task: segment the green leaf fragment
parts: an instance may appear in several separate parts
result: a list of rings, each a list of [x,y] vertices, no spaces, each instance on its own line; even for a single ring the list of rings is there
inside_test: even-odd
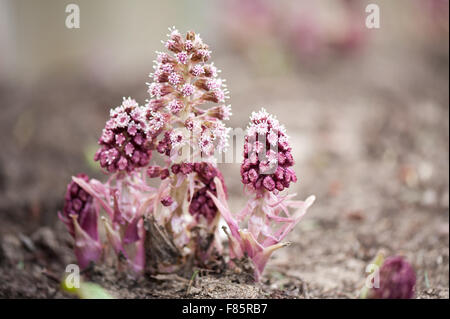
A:
[[[63,290],[69,293],[73,294],[77,296],[81,299],[114,299],[106,290],[99,285],[95,283],[89,282],[80,282],[79,288],[77,288],[67,284],[68,283],[64,278],[61,285]]]

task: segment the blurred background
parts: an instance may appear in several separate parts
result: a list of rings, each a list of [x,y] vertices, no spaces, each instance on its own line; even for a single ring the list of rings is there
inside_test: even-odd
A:
[[[123,96],[131,96],[141,103],[148,97],[145,84],[151,71],[156,50],[162,50],[167,28],[174,25],[183,33],[188,30],[199,32],[212,51],[212,61],[220,68],[229,88],[233,113],[229,126],[245,128],[251,112],[263,107],[275,114],[286,127],[291,139],[299,182],[293,189],[303,198],[314,193],[318,199],[305,221],[290,235],[298,254],[279,253],[271,264],[272,273],[299,276],[310,285],[312,296],[336,296],[354,294],[364,275],[364,267],[380,249],[407,256],[418,272],[418,289],[421,297],[448,297],[449,159],[449,0],[366,1],[362,0],[279,1],[259,0],[205,1],[84,0],[70,1],[48,0],[0,0],[0,236],[31,236],[42,227],[60,229],[55,212],[61,208],[66,185],[72,175],[83,171],[96,178],[105,178],[92,160],[98,137],[111,108],[120,104]],[[222,165],[233,208],[238,209],[244,204],[239,177],[239,163]],[[366,6],[369,2],[380,6],[380,29],[366,29]],[[80,29],[66,29],[66,7],[71,2],[80,7]]]

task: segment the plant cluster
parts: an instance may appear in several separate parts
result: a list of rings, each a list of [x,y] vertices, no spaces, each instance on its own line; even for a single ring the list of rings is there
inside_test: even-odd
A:
[[[119,269],[138,275],[144,272],[157,273],[179,272],[193,266],[208,267],[215,261],[227,259],[231,268],[240,258],[249,258],[254,266],[255,280],[259,280],[269,257],[277,249],[288,244],[282,241],[303,216],[314,201],[313,195],[305,201],[293,200],[294,195],[285,192],[298,179],[292,168],[294,161],[286,132],[278,120],[263,109],[252,114],[245,138],[244,157],[241,167],[241,175],[248,201],[243,210],[236,214],[231,212],[227,202],[227,190],[223,176],[217,166],[214,155],[227,150],[230,130],[224,123],[231,115],[231,107],[224,102],[228,99],[228,91],[218,69],[210,61],[211,51],[198,34],[190,32],[183,36],[175,29],[170,29],[164,52],[158,52],[148,89],[149,98],[143,106],[130,97],[123,99],[121,105],[112,109],[98,142],[99,148],[94,157],[108,177],[105,183],[81,174],[73,177],[67,188],[64,207],[59,216],[74,239],[74,251],[80,267],[87,268],[93,263],[115,263]],[[228,226],[223,229],[228,237],[228,254],[224,249],[218,225],[222,217]],[[159,152],[159,164],[151,157]]]

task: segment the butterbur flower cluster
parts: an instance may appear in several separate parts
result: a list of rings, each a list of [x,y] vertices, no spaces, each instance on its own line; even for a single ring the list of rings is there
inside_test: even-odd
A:
[[[291,199],[296,195],[282,195],[280,191],[288,188],[291,182],[296,182],[297,178],[291,167],[294,163],[285,129],[274,117],[263,110],[252,114],[245,139],[244,152],[244,160],[241,166],[242,181],[247,188],[248,201],[244,209],[237,214],[233,214],[228,206],[222,184],[219,179],[215,179],[218,197],[211,193],[209,193],[222,215],[228,226],[227,234],[230,246],[230,257],[239,259],[247,257],[254,263],[254,280],[259,280],[270,257],[274,251],[287,245],[283,240],[301,219],[315,200],[315,196],[310,196],[304,201],[296,201]],[[276,153],[270,147],[276,146],[280,149]],[[294,211],[290,212],[291,207]]]
[[[241,174],[245,192],[249,199],[244,209],[238,214],[232,214],[227,203],[227,190],[223,176],[215,163],[214,153],[226,151],[230,129],[223,123],[232,115],[230,105],[224,104],[229,95],[224,80],[219,77],[220,72],[210,60],[212,53],[197,33],[189,32],[184,36],[173,27],[164,43],[167,52],[158,52],[148,89],[149,99],[142,105],[132,98],[124,98],[120,105],[112,109],[98,142],[99,148],[94,157],[108,177],[105,183],[81,174],[74,177],[68,186],[63,211],[58,214],[75,240],[74,250],[80,266],[85,269],[93,263],[115,264],[119,269],[137,275],[147,272],[152,273],[185,273],[194,266],[205,268],[217,263],[219,255],[229,256],[229,267],[235,266],[236,259],[249,258],[255,266],[255,279],[259,280],[272,252],[288,244],[282,241],[300,220],[314,200],[311,196],[305,202],[292,200],[293,195],[283,194],[298,179],[292,168],[294,163],[287,135],[284,128],[275,117],[263,110],[252,114],[245,141],[243,162],[241,166]],[[229,253],[224,251],[219,231],[225,231],[229,240]],[[222,217],[229,226],[224,230],[217,228]],[[161,158],[158,165],[152,160],[155,155]]]
[[[374,286],[370,291],[368,295],[369,298],[378,299],[410,299],[414,297],[414,289],[416,281],[416,277],[415,272],[411,265],[403,258],[399,256],[394,256],[386,259],[379,270],[379,287]]]
[[[184,127],[180,128],[175,132],[169,132],[171,140],[177,145],[177,149],[186,145],[186,139],[191,138],[189,146],[198,151],[204,156],[211,156],[216,147],[219,152],[225,150],[228,145],[228,139],[229,129],[223,124],[222,120],[227,120],[231,114],[231,106],[223,104],[228,98],[228,91],[225,84],[225,80],[217,76],[221,72],[209,61],[211,54],[209,47],[202,40],[199,34],[188,32],[184,38],[177,29],[169,29],[168,41],[163,42],[170,53],[158,52],[154,67],[154,72],[148,76],[154,80],[147,84],[149,93],[152,98],[146,105],[154,111],[165,110],[176,120],[182,122]],[[205,110],[201,106],[207,103],[220,103],[222,104]]]
[[[149,163],[151,156],[151,151],[150,146],[153,138],[161,130],[164,125],[164,120],[161,115],[138,105],[136,101],[130,98],[124,98],[122,104],[114,109],[110,113],[110,118],[106,123],[105,127],[99,140],[101,147],[96,153],[94,159],[100,162],[101,167],[112,173],[118,171],[131,171],[136,168],[145,167]]]
[[[268,191],[282,191],[289,186],[291,182],[296,182],[297,178],[295,173],[291,167],[294,163],[284,126],[280,125],[277,119],[262,109],[261,111],[252,113],[250,124],[248,129],[248,133],[245,137],[244,150],[244,160],[241,166],[241,172],[242,182],[256,190],[264,189]]]

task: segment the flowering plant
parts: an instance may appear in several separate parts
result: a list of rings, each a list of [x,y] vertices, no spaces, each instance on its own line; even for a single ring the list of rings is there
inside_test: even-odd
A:
[[[294,162],[285,129],[277,119],[263,110],[252,114],[244,145],[244,160],[241,166],[241,178],[249,199],[244,209],[234,217],[227,204],[225,191],[222,189],[220,181],[216,181],[219,196],[210,195],[227,223],[230,231],[227,235],[229,239],[231,257],[240,258],[248,256],[255,266],[254,277],[258,281],[269,258],[274,251],[289,244],[282,241],[286,236],[301,219],[315,200],[315,196],[310,196],[304,201],[296,201],[291,199],[296,195],[282,195],[280,192],[288,188],[291,182],[296,182],[297,178],[295,173],[291,168]],[[294,208],[295,212],[291,214],[288,208]],[[241,227],[246,224],[246,228]]]
[[[281,242],[305,213],[314,200],[312,196],[304,202],[291,200],[294,195],[280,195],[297,177],[291,167],[294,163],[284,126],[264,110],[253,114],[244,145],[244,160],[241,167],[242,180],[249,200],[243,211],[236,216],[231,213],[227,203],[227,191],[222,173],[217,167],[214,155],[227,149],[230,129],[223,123],[231,116],[231,107],[224,104],[229,95],[224,82],[218,75],[220,71],[209,61],[211,53],[198,34],[189,31],[184,37],[175,29],[171,29],[165,45],[169,52],[158,52],[148,89],[150,97],[143,106],[131,98],[124,98],[120,106],[112,109],[98,142],[100,146],[94,158],[109,177],[104,183],[81,174],[73,178],[67,189],[64,208],[59,214],[75,241],[74,250],[80,266],[86,268],[93,263],[116,261],[118,267],[138,275],[145,271],[156,273],[176,272],[194,266],[206,267],[224,253],[218,231],[219,220],[223,217],[229,228],[226,232],[229,239],[230,255],[231,259],[249,257],[255,266],[255,279],[259,280],[266,263],[272,252],[287,244]],[[153,152],[161,153],[164,165],[152,163]],[[150,186],[149,179],[159,179],[158,187]],[[103,226],[99,235],[99,219]],[[297,209],[292,215],[288,208]]]

